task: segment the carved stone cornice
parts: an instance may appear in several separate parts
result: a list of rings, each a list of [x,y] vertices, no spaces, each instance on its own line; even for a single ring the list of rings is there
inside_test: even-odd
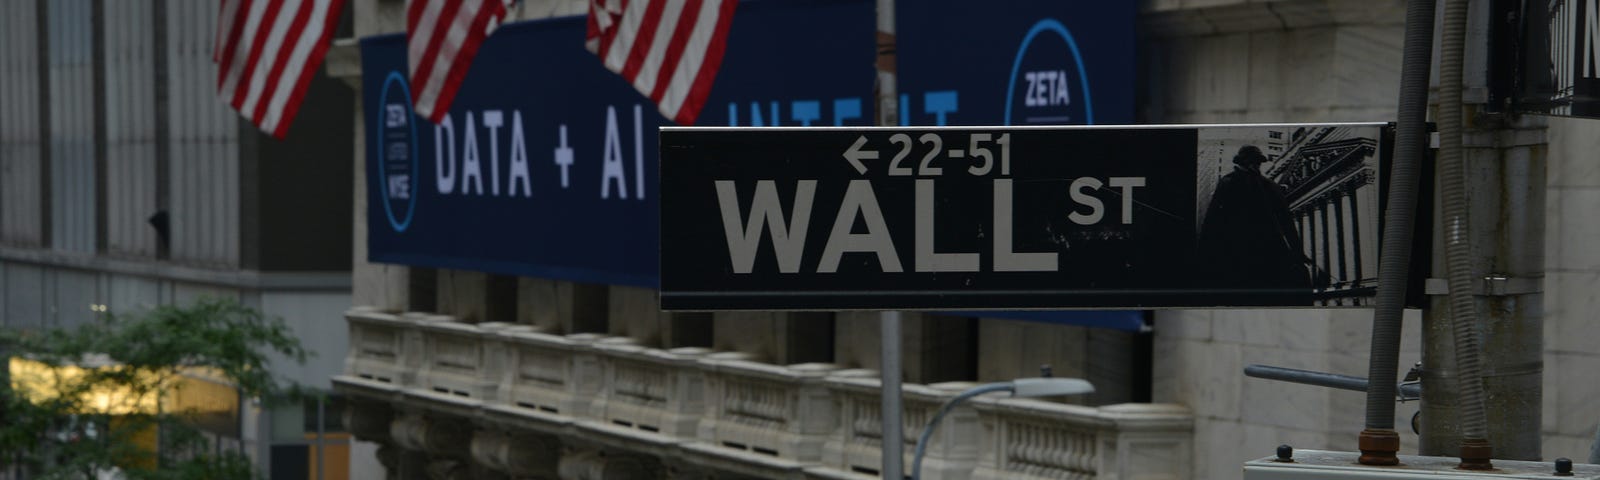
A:
[[[471,442],[472,457],[480,464],[490,469],[517,477],[555,478],[558,473],[556,468],[560,460],[562,445],[557,437],[524,433],[511,433],[490,429],[481,428],[474,432]]]
[[[394,441],[390,435],[390,426],[394,418],[394,411],[387,402],[371,401],[352,396],[342,414],[342,420],[347,430],[361,440],[372,442],[385,443]]]

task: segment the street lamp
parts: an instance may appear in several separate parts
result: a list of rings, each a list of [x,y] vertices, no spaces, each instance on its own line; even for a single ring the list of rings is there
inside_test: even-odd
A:
[[[943,404],[922,431],[916,445],[912,466],[912,480],[920,480],[920,469],[926,447],[943,417],[961,403],[977,396],[997,392],[1010,392],[1013,397],[1038,397],[1085,394],[1094,392],[1094,388],[1090,382],[1081,379],[1067,378],[1040,377],[1015,379],[1011,381],[991,383],[977,386],[964,391]]]

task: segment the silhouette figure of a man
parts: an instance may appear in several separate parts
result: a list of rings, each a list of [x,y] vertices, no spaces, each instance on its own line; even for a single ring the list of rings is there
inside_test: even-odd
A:
[[[1205,283],[1225,288],[1297,289],[1309,293],[1312,285],[1300,236],[1294,224],[1283,188],[1263,175],[1259,169],[1267,159],[1260,149],[1251,144],[1240,148],[1233,159],[1234,169],[1220,179],[1207,209],[1200,237],[1200,254],[1208,265]]]

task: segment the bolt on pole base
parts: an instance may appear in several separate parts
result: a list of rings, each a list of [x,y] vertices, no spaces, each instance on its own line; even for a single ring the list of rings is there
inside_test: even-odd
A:
[[[1384,466],[1391,466],[1400,464],[1397,456],[1400,446],[1400,439],[1398,433],[1391,429],[1379,429],[1367,428],[1360,433],[1358,441],[1358,448],[1361,454],[1358,460],[1361,465]]]
[[[1491,460],[1492,452],[1492,446],[1485,439],[1464,439],[1460,447],[1460,456],[1461,460],[1457,468],[1463,470],[1494,470]]]

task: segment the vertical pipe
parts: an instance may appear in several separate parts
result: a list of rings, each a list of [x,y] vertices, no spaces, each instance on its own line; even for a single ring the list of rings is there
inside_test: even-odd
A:
[[[152,135],[154,163],[153,179],[154,191],[154,213],[170,210],[171,183],[170,172],[172,148],[170,121],[171,109],[169,86],[173,76],[170,70],[174,56],[169,49],[171,38],[168,15],[168,0],[155,0],[152,8],[153,34],[152,54],[154,75],[150,93],[154,106]],[[168,213],[167,228],[155,236],[155,244],[151,255],[158,260],[170,259],[171,224],[170,213]]]
[[[1464,125],[1462,100],[1464,53],[1468,7],[1467,0],[1445,0],[1442,23],[1439,76],[1440,80],[1438,125],[1440,133],[1439,178],[1447,276],[1449,287],[1448,296],[1457,370],[1461,377],[1456,397],[1459,401],[1462,436],[1460,469],[1490,470],[1492,453],[1488,441],[1478,329],[1477,301],[1474,295],[1473,272],[1471,256],[1472,233],[1466,188],[1466,169],[1462,141]]]
[[[104,253],[109,245],[107,210],[114,204],[108,200],[107,156],[108,152],[106,138],[107,118],[107,102],[112,101],[106,92],[107,59],[109,55],[106,46],[107,31],[106,3],[96,2],[88,6],[91,19],[89,36],[91,53],[89,70],[90,104],[81,113],[91,116],[85,121],[87,149],[90,155],[85,164],[90,181],[86,186],[92,198],[86,206],[90,213],[84,220],[86,225],[85,250],[91,253]],[[113,19],[109,22],[114,25],[123,19]]]
[[[901,313],[896,311],[881,312],[881,355],[880,359],[881,387],[882,459],[881,478],[899,480],[903,479],[903,433],[901,403],[902,363],[901,346]],[[879,126],[899,125],[895,54],[895,0],[876,0],[876,16],[878,31],[876,37],[876,58],[877,78],[876,119]]]
[[[877,126],[892,126],[899,125],[898,107],[895,26],[894,12],[895,8],[895,0],[877,0],[876,69],[877,69],[876,114]]]
[[[52,84],[49,66],[50,59],[59,47],[51,44],[53,39],[49,29],[50,3],[46,0],[35,0],[35,35],[38,53],[34,56],[36,73],[38,121],[35,133],[39,146],[37,166],[39,171],[37,197],[39,202],[36,244],[42,248],[50,248],[53,244],[54,217],[53,210],[57,208],[53,199],[55,187],[53,177],[57,174],[51,161],[57,154],[52,137],[57,129],[53,125],[55,115],[52,110],[52,98],[58,88]]]
[[[1588,463],[1593,464],[1600,464],[1600,428],[1597,428],[1595,439],[1592,443],[1588,459]]]
[[[326,405],[327,395],[317,395],[316,441],[316,480],[324,480],[325,476],[324,468],[325,460],[325,435]]]
[[[1365,429],[1359,435],[1360,463],[1368,465],[1394,465],[1398,463],[1399,435],[1394,429],[1395,393],[1402,322],[1410,260],[1415,209],[1421,162],[1426,146],[1426,111],[1431,60],[1435,2],[1431,0],[1410,0],[1407,5],[1396,140],[1396,158],[1391,172],[1390,187],[1379,261],[1379,276],[1369,366]]]
[[[254,430],[255,434],[255,454],[253,460],[256,465],[271,465],[272,457],[272,433],[273,418],[272,409],[258,406],[257,402],[250,402],[255,424]],[[245,443],[241,438],[241,444]]]
[[[903,478],[903,433],[901,403],[901,385],[902,381],[901,360],[901,313],[897,311],[881,312],[881,350],[880,367],[882,392],[880,410],[882,418],[882,463],[881,478],[899,480]]]

